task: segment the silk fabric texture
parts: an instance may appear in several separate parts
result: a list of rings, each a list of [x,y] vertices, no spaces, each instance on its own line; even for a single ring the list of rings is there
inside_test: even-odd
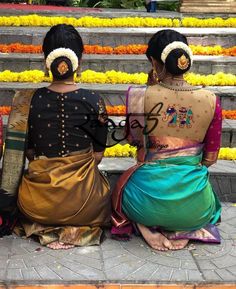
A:
[[[141,146],[138,152],[138,165],[130,169],[122,175],[115,188],[112,196],[113,204],[113,210],[112,219],[114,226],[124,232],[130,232],[127,226],[132,222],[137,222],[149,226],[159,226],[166,230],[196,230],[206,225],[210,222],[215,223],[218,219],[220,215],[221,209],[218,199],[215,195],[209,182],[208,171],[206,167],[201,165],[204,136],[214,116],[214,111],[216,107],[216,97],[210,92],[202,90],[179,92],[172,91],[158,85],[154,87],[133,87],[128,91],[127,100],[127,113],[134,115],[138,113],[139,119],[143,114],[143,120],[139,123],[147,125],[144,114],[146,107],[149,107],[154,95],[157,102],[162,102],[164,110],[155,116],[166,118],[166,114],[162,113],[169,110],[170,105],[176,106],[179,102],[182,111],[182,103],[187,107],[191,107],[193,98],[195,103],[191,112],[197,111],[196,115],[200,120],[205,132],[199,130],[196,132],[190,130],[192,126],[188,125],[183,131],[181,136],[182,122],[180,127],[171,123],[172,122],[160,124],[154,131],[157,138],[161,135],[160,141],[165,140],[170,145],[170,149],[160,151],[155,154],[151,154],[152,158],[150,158],[149,148],[146,146],[149,135],[145,135],[137,126],[133,129],[129,127],[129,139],[131,143],[139,143]],[[179,148],[172,147],[173,139],[178,140],[177,137],[180,137],[176,144],[182,144]],[[197,138],[192,142],[188,137],[185,147],[183,139],[187,137],[192,136]],[[193,123],[193,127],[199,129],[198,123]],[[206,113],[204,110],[209,110],[207,117],[203,118]],[[119,230],[113,230],[114,234],[119,234]],[[188,134],[185,130],[189,130]]]
[[[97,226],[109,224],[110,207],[109,204],[109,185],[106,179],[99,171],[95,162],[92,151],[81,153],[65,157],[36,159],[29,164],[28,173],[23,176],[19,189],[18,202],[18,206],[21,212],[31,220],[43,224],[53,224],[82,226],[84,225]]]

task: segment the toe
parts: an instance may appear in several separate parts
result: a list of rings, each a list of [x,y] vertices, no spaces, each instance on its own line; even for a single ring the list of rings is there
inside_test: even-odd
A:
[[[172,243],[167,239],[165,239],[163,243],[166,248],[171,249],[172,247]]]

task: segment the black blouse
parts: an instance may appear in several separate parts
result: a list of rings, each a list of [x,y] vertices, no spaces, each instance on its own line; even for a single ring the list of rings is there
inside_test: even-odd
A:
[[[72,152],[81,150],[92,146],[94,151],[99,152],[105,149],[107,136],[106,111],[105,105],[103,99],[96,93],[83,89],[79,89],[75,91],[64,93],[60,93],[52,91],[47,88],[40,88],[35,93],[31,101],[29,117],[28,140],[28,149],[35,149],[35,156],[43,155],[49,157],[64,156]]]

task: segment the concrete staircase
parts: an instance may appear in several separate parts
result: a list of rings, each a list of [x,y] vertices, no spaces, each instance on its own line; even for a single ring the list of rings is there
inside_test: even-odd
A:
[[[192,12],[205,13],[206,9],[210,12],[217,13],[221,12],[224,13],[236,13],[236,4],[235,0],[182,0],[181,5],[180,11],[184,13],[188,13]]]

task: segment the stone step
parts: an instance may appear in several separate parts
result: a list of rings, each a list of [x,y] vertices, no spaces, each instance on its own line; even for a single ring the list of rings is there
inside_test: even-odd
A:
[[[236,202],[236,161],[218,160],[216,164],[215,164],[209,168],[210,176],[210,180],[215,191],[222,201]],[[132,166],[136,164],[136,160],[132,158],[104,158],[99,166],[100,170],[106,171],[108,175],[110,182],[112,188],[113,188],[121,174],[126,170]]]
[[[128,87],[131,85],[129,84],[80,84],[78,85],[82,88],[89,89],[97,92],[101,94],[104,98],[107,105],[120,105],[125,104],[125,97]],[[50,85],[47,83],[29,83],[7,82],[0,82],[0,106],[7,106],[11,105],[12,98],[16,90],[26,89],[35,89],[40,87],[44,87]],[[206,88],[217,94],[220,98],[223,109],[230,110],[236,109],[235,99],[236,93],[236,86],[211,86]]]
[[[158,31],[165,29],[164,27],[160,28],[159,27],[153,28],[115,28],[81,28],[77,28],[82,37],[85,44],[96,45],[100,45],[104,46],[109,45],[113,47],[120,45],[133,44],[147,44],[151,36]],[[190,44],[199,45],[220,45],[224,47],[236,46],[236,28],[180,28],[171,28],[187,36]],[[43,38],[50,27],[0,27],[0,43],[7,44],[18,42],[28,44],[42,44]]]
[[[208,0],[207,2],[203,0],[202,1],[196,0],[190,0],[192,1],[186,0],[182,0],[180,11],[184,13],[194,12],[203,13],[207,10],[214,13],[236,13],[236,2],[233,1],[235,0]]]
[[[98,55],[100,54],[90,55],[92,54],[86,55],[86,53],[83,57],[82,68],[84,70],[89,69],[104,72],[110,70],[115,70],[124,71],[130,73],[143,72],[147,72],[151,70],[151,65],[147,59],[145,55]],[[0,71],[9,70],[18,72],[26,70],[31,70],[35,69],[44,70],[45,68],[44,60],[43,55],[39,54],[17,53],[6,54],[4,53],[0,53]],[[214,74],[218,72],[222,72],[236,74],[236,57],[224,56],[201,56],[195,55],[194,58],[193,66],[190,71],[193,72],[203,74]]]

